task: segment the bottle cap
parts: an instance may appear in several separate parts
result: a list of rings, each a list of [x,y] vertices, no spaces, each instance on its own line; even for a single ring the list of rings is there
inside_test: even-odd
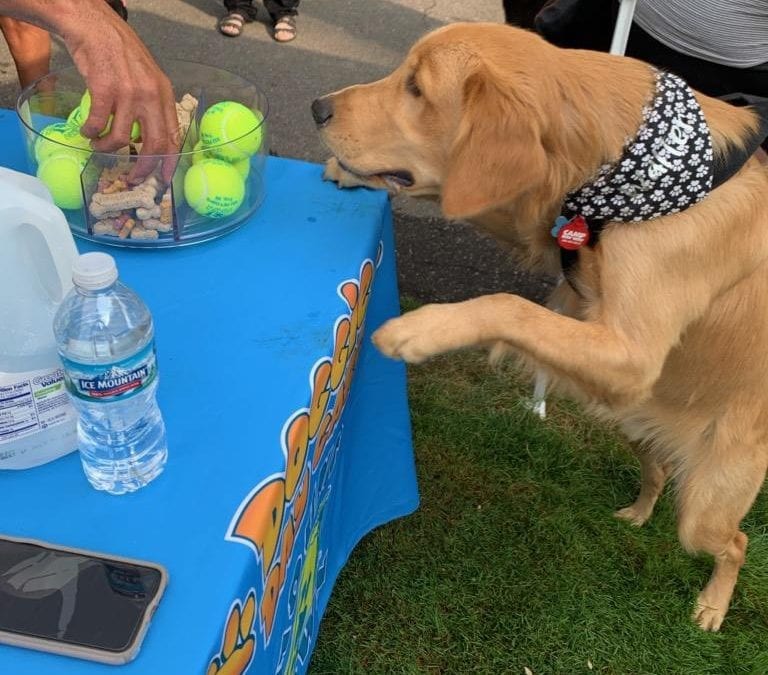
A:
[[[113,284],[118,279],[118,273],[115,261],[112,256],[101,252],[91,252],[79,256],[73,267],[73,281],[76,286],[86,290],[100,290]]]

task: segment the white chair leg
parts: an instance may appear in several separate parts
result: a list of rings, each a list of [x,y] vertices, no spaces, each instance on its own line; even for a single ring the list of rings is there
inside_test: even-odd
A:
[[[612,54],[623,55],[625,52],[629,34],[631,28],[637,0],[620,0],[619,12],[614,30],[610,52]]]

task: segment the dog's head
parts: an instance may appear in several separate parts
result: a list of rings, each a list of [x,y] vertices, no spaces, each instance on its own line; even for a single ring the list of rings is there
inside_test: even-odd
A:
[[[552,67],[554,48],[532,33],[496,24],[454,24],[429,34],[414,45],[400,67],[384,79],[373,83],[349,87],[314,101],[312,112],[324,141],[346,171],[368,178],[383,178],[391,188],[416,195],[439,195],[447,217],[470,217],[512,202],[548,182],[548,142],[555,137],[550,130],[552,116],[546,108],[555,97],[545,95],[541,88],[548,86],[542,71]]]

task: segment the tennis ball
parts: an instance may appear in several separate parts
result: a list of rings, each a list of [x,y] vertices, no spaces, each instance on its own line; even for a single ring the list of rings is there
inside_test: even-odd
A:
[[[207,217],[216,218],[226,217],[234,213],[241,205],[245,196],[245,185],[243,179],[238,171],[228,163],[215,159],[205,159],[190,167],[184,178],[184,193],[186,200],[193,209],[199,214]]]
[[[206,159],[212,158],[209,154],[206,147],[203,144],[202,140],[199,140],[193,147],[192,163],[196,164]]]
[[[36,160],[40,163],[50,156],[56,154],[65,154],[70,148],[72,156],[78,156],[82,159],[87,159],[91,152],[90,141],[81,135],[78,130],[65,123],[61,122],[49,125],[40,131],[41,137],[36,140],[34,150]]]
[[[79,130],[86,121],[90,113],[91,103],[91,97],[90,92],[86,90],[81,99],[79,104],[70,114],[66,122]],[[132,125],[130,139],[135,143],[141,136],[141,131],[140,124],[135,120]],[[110,115],[106,126],[99,135],[101,138],[110,132],[114,115]]]
[[[250,161],[250,156],[243,159],[230,164],[240,173],[241,177],[245,180],[249,175],[251,166]]]
[[[185,201],[184,193],[184,181],[186,173],[186,170],[181,170],[181,167],[178,167],[172,178],[171,187],[173,196],[174,206],[180,206]]]
[[[212,156],[211,152],[202,144],[202,141],[198,141],[193,148],[192,163],[196,164],[206,159],[217,158]],[[236,168],[243,178],[243,179],[247,178],[250,172],[250,157],[246,157],[236,161],[227,161],[235,168]]]
[[[37,176],[48,188],[57,206],[64,209],[80,209],[83,205],[83,198],[80,177],[86,163],[69,153],[52,155],[46,158],[38,167]]]
[[[258,111],[254,111],[242,104],[232,101],[222,101],[208,108],[202,117],[200,123],[200,137],[204,146],[208,148],[211,155],[226,161],[238,161],[251,155],[258,151],[261,146],[263,138],[263,115]]]

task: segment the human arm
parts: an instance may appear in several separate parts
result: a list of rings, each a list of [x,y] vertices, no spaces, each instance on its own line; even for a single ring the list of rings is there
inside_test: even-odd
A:
[[[128,144],[133,120],[141,124],[144,155],[175,154],[179,143],[178,123],[175,110],[175,98],[170,82],[136,34],[103,0],[0,0],[0,13],[34,24],[60,36],[91,93],[92,101],[90,114],[82,128],[83,135],[93,139],[93,149],[104,152],[113,151]],[[139,161],[132,177],[138,181],[155,167],[152,161]],[[163,167],[164,178],[169,181],[174,167],[169,160]],[[110,132],[98,139],[99,132],[106,127],[110,114],[114,114]]]

